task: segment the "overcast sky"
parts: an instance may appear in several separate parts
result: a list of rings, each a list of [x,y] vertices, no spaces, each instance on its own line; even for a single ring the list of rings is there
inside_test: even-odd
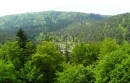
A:
[[[114,15],[123,13],[130,12],[130,0],[0,0],[0,16],[11,14],[16,14],[21,13],[32,12],[47,11],[51,10],[60,11],[73,11],[78,12],[93,13],[105,15]]]

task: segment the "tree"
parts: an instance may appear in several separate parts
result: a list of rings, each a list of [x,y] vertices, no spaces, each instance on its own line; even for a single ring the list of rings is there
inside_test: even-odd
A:
[[[87,44],[83,43],[79,43],[81,44],[77,44],[73,49],[72,53],[70,55],[72,63],[73,62],[76,64],[83,64],[84,66],[88,66],[94,64],[92,63],[96,62],[96,60],[98,60],[99,51],[100,47],[99,49],[100,44],[98,43],[89,43]]]
[[[116,67],[111,73],[110,77],[112,78],[110,82],[113,83],[129,83],[130,79],[130,72],[129,68],[130,62],[130,57],[127,58],[122,60],[121,64],[117,64]],[[128,54],[128,56],[129,56],[129,55]]]
[[[27,40],[27,37],[25,33],[22,29],[19,29],[18,33],[17,31],[17,39],[16,39],[18,42],[20,48],[23,49],[21,57],[23,58],[21,59],[23,66],[24,64],[27,60],[31,59],[31,55],[35,52],[36,47],[32,40]]]
[[[57,82],[55,83],[94,83],[95,79],[94,77],[94,73],[92,72],[91,68],[87,67],[85,67],[82,65],[72,65],[68,63],[67,64],[63,64],[64,66],[65,67],[63,72],[58,72],[56,73],[57,77]]]
[[[19,44],[19,45],[21,48],[25,48],[27,40],[27,37],[24,31],[20,28],[16,35],[18,37],[17,40]]]
[[[112,82],[117,83],[123,83],[121,82],[129,83],[129,76],[130,74],[128,68],[129,68],[128,64],[129,66],[129,62],[130,56],[123,50],[119,49],[112,52],[108,53],[106,53],[102,59],[102,60],[99,61],[94,71],[95,73],[96,82],[94,83],[114,83]]]
[[[82,64],[82,61],[87,58],[85,58],[86,52],[86,44],[84,43],[79,43],[81,44],[77,44],[73,49],[71,55],[70,53],[71,61],[74,62],[76,64]]]
[[[31,59],[32,54],[34,54],[36,50],[36,46],[32,40],[28,40],[26,43],[25,48],[23,52],[24,53],[25,61],[27,61]]]
[[[31,60],[28,60],[24,65],[24,67],[20,69],[19,74],[21,75],[18,76],[23,82],[28,83],[33,83],[31,82],[36,83],[36,79],[37,80],[39,76],[36,75],[38,75],[37,72],[38,74],[37,69],[34,65],[33,67]]]
[[[24,50],[20,48],[17,41],[14,42],[10,41],[9,41],[7,42],[3,45],[1,46],[0,51],[0,59],[2,59],[5,63],[12,62],[14,65],[16,70],[18,70],[22,67],[23,63],[22,65],[23,58],[22,54],[23,56],[22,51]]]
[[[100,49],[100,55],[97,57],[100,59],[102,59],[106,53],[114,51],[118,49],[119,48],[119,44],[117,43],[116,39],[106,38],[101,42]]]
[[[36,53],[34,55],[33,53],[32,60],[33,64],[37,67],[35,68],[38,68],[39,72],[38,74],[40,75],[42,74],[41,78],[38,80],[41,80],[37,82],[52,83],[56,80],[54,79],[55,77],[55,72],[58,71],[62,71],[62,68],[61,63],[65,61],[65,57],[62,55],[58,49],[58,46],[54,44],[55,43],[48,41],[50,42],[46,41],[43,41],[42,43],[38,45],[36,49]]]
[[[0,59],[0,83],[17,83],[15,82],[19,83],[18,82],[16,75],[15,66],[11,63],[6,64],[5,62]]]

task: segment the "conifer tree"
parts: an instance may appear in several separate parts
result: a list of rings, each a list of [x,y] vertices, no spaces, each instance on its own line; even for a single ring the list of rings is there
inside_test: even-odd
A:
[[[17,36],[17,40],[19,44],[19,45],[21,48],[25,48],[27,39],[27,37],[24,31],[20,28],[16,35]]]

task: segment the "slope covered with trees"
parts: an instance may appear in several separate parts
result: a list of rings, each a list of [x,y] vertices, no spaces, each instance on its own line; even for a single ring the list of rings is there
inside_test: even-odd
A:
[[[87,21],[76,23],[74,23],[70,25],[63,29],[61,29],[55,32],[56,35],[58,32],[58,35],[65,35],[67,34],[69,38],[71,36],[77,43],[77,41],[90,42],[101,41],[106,37],[114,38],[117,39],[118,43],[120,43],[124,40],[130,41],[129,39],[129,35],[130,31],[129,32],[130,20],[130,13],[124,13],[126,14],[115,15],[117,16],[112,16],[107,19],[96,22],[91,23]]]
[[[86,22],[86,21],[90,23],[91,24],[92,22],[92,24],[98,21],[103,20],[107,18],[107,16],[102,16],[98,14],[92,14],[92,13],[90,14],[74,12],[65,12],[49,11],[45,11],[47,12],[30,13],[20,14],[16,15],[12,15],[1,17],[0,18],[0,28],[2,33],[0,34],[5,34],[8,38],[4,38],[1,40],[6,40],[6,39],[10,38],[14,39],[16,34],[15,33],[19,30],[17,29],[21,28],[26,32],[29,39],[32,39],[36,41],[40,41],[46,37],[43,36],[47,35],[51,35],[52,36],[54,32],[58,30],[63,29],[70,25],[74,26],[74,24],[78,24],[82,22]],[[53,38],[56,40],[57,38],[57,37],[56,37]],[[12,37],[11,37],[8,35],[12,35]],[[58,36],[58,37],[58,41],[60,37]],[[56,36],[58,35],[59,34],[56,34]],[[6,34],[7,33],[9,34]]]
[[[2,45],[0,47],[0,82],[3,83],[125,83],[129,83],[129,79],[130,73],[129,74],[130,58],[130,45],[127,41],[123,41],[123,43],[122,44],[118,44],[118,42],[114,39],[109,38],[105,38],[104,40],[100,42],[96,42],[86,43],[82,42],[75,45],[72,50],[73,51],[68,54],[69,59],[66,59],[68,58],[64,56],[67,54],[62,54],[59,48],[55,43],[50,40],[45,40],[43,41],[39,44],[35,46],[33,42],[26,39],[25,38],[26,42],[24,41],[15,40],[17,41],[8,41]],[[16,37],[19,39],[23,36],[25,37],[26,35],[23,30],[19,29],[18,33],[20,32],[22,34]],[[23,43],[22,48],[21,45],[22,41]]]
[[[1,41],[0,48],[0,82],[3,83],[129,83],[130,75],[129,71],[130,65],[130,57],[129,26],[130,14],[128,13],[110,17],[108,16],[104,16],[92,14],[60,12],[49,11],[51,12],[32,13],[16,15],[1,17],[0,26]],[[44,20],[38,20],[43,18],[41,17],[36,17],[44,15]],[[25,21],[29,15],[32,19]],[[39,41],[36,45],[32,40]],[[62,42],[63,45],[64,43],[64,47],[60,46]],[[17,19],[21,17],[21,20]],[[10,39],[7,41],[5,40]],[[37,15],[35,16],[32,15]]]
[[[105,16],[97,14],[94,14],[90,13],[90,14],[75,12],[65,12],[49,11],[45,11],[47,12],[28,13],[15,15],[5,16],[0,18],[0,30],[1,28],[0,37],[1,41],[0,42],[3,43],[8,39],[14,39],[16,38],[15,33],[19,30],[17,29],[22,28],[27,34],[27,36],[28,38],[33,40],[38,43],[40,42],[46,38],[46,36],[51,36],[52,40],[59,43],[64,42],[65,44],[66,40],[67,40],[69,44],[81,42],[89,42],[102,41],[105,37],[116,38],[118,42],[118,43],[122,43],[123,39],[124,40],[130,41],[129,34],[130,34],[129,29],[130,14],[128,13],[118,15],[114,16]]]

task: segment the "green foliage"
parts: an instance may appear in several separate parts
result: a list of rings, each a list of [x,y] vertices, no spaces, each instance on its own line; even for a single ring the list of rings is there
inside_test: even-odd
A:
[[[29,83],[33,83],[31,82],[35,83],[37,79],[38,75],[37,77],[38,73],[37,75],[37,70],[35,66],[33,66],[31,61],[27,61],[24,65],[24,67],[20,69],[19,74],[20,74],[19,78],[24,82]]]
[[[65,39],[61,38],[61,35],[69,35],[68,41],[72,42],[80,42],[78,41],[87,42],[100,41],[104,40],[105,37],[115,38],[120,45],[124,39],[128,41],[130,41],[130,37],[129,36],[130,32],[129,23],[130,19],[129,18],[130,14],[128,13],[112,16],[106,16],[95,14],[91,14],[93,13],[88,14],[76,12],[65,12],[49,11],[45,11],[47,12],[30,13],[14,15],[4,16],[5,17],[0,17],[0,43],[4,43],[6,40],[11,39],[15,39],[15,35],[14,35],[20,27],[27,33],[28,38],[34,40],[39,43],[40,42],[44,39],[46,35],[51,36],[54,41],[58,42],[62,41],[63,43]]]
[[[112,79],[111,79],[110,83],[114,83],[112,82],[117,83],[129,83],[130,79],[130,73],[129,69],[130,65],[130,57],[126,58],[128,59],[123,59],[121,63],[122,64],[117,64],[115,69],[113,70],[111,75],[110,75]],[[128,56],[129,56],[129,55],[128,54]]]
[[[72,60],[72,62],[73,62],[77,64],[82,64],[82,62],[85,58],[86,52],[86,44],[84,43],[79,43],[81,44],[77,44],[73,49],[73,51],[70,55],[70,56]]]
[[[18,37],[17,40],[19,44],[19,45],[21,48],[25,48],[26,43],[27,41],[27,37],[24,31],[20,28],[16,35]]]
[[[85,66],[91,65],[95,62],[97,62],[95,61],[99,58],[97,58],[99,53],[99,48],[100,50],[99,45],[101,44],[97,43],[89,43],[87,44],[83,43],[79,43],[81,44],[77,44],[73,49],[72,53],[70,55],[72,62],[74,62],[76,64],[83,64]]]
[[[96,22],[107,18],[102,15],[94,14],[89,14],[77,12],[65,12],[51,11],[47,11],[45,12],[29,13],[13,15],[3,16],[5,17],[0,17],[0,28],[1,30],[0,31],[1,35],[0,34],[0,39],[3,39],[0,42],[4,42],[8,39],[15,39],[15,33],[19,30],[17,29],[22,28],[27,34],[28,38],[36,41],[37,42],[41,42],[44,38],[44,36],[40,33],[44,33],[44,35],[48,35],[48,34],[54,37],[58,36],[58,40],[60,38],[60,34],[62,34],[62,35],[67,32],[67,34],[71,34],[71,32],[76,32],[76,34],[72,33],[73,34],[76,36],[77,36],[77,33],[81,33],[81,29],[86,27],[86,24],[90,24],[90,25]],[[75,30],[77,29],[71,30],[67,30],[68,27],[73,28],[73,27],[77,28],[77,26],[82,28]],[[54,34],[56,30],[56,34],[52,35],[51,33],[53,32]],[[5,36],[4,39],[2,36]],[[56,38],[55,42],[57,40]],[[60,32],[58,31],[61,30]],[[57,36],[54,36],[55,35]]]
[[[98,58],[101,59],[104,55],[105,54],[109,52],[111,52],[116,50],[120,47],[119,46],[116,40],[115,39],[107,38],[105,39],[101,42],[100,50],[100,54]]]
[[[87,67],[85,67],[82,65],[72,65],[68,63],[69,64],[64,64],[65,66],[65,68],[63,72],[58,72],[56,73],[58,77],[57,78],[57,82],[55,83],[94,83],[94,79],[95,80],[93,76],[93,72],[92,72],[91,68]]]
[[[96,76],[95,74],[96,82],[94,83],[113,83],[113,82],[117,83],[121,83],[124,81],[120,81],[125,78],[126,79],[125,76],[125,72],[128,72],[124,70],[125,68],[123,68],[125,66],[127,68],[125,64],[127,64],[128,61],[127,60],[129,57],[129,55],[122,50],[118,49],[120,50],[118,50],[108,53],[105,54],[102,60],[100,60],[95,69],[95,72]],[[121,71],[117,69],[119,69],[121,68],[124,69]],[[124,64],[125,59],[126,61]],[[121,75],[122,77],[119,76]],[[124,78],[122,78],[123,76]]]
[[[41,82],[49,83],[53,83],[54,82],[55,74],[56,71],[62,71],[62,66],[60,64],[65,61],[65,58],[62,54],[61,56],[59,49],[58,51],[58,47],[52,42],[44,41],[42,43],[38,45],[36,49],[36,53],[32,56],[32,60],[33,64],[37,67],[41,75],[42,73],[43,77],[41,78],[42,80]]]
[[[22,63],[21,62],[23,58],[22,55],[22,51],[23,51],[19,46],[17,41],[15,42],[10,41],[8,42],[7,42],[3,45],[1,46],[0,51],[0,59],[2,59],[5,63],[12,62],[14,65],[16,69],[18,69],[22,67]]]
[[[36,46],[32,40],[28,40],[26,43],[25,48],[23,52],[26,59],[25,58],[26,61],[31,59],[32,54],[34,54],[36,50]]]
[[[18,82],[16,76],[16,72],[14,72],[15,70],[15,68],[13,64],[11,63],[6,64],[5,62],[0,59],[0,83],[14,83]]]
[[[39,44],[35,47],[35,44],[31,40],[26,42],[25,47],[24,49],[20,47],[18,41],[9,41],[4,44],[0,46],[0,82],[3,83],[55,83],[129,83],[130,75],[129,71],[130,59],[130,43],[124,40],[122,44],[118,44],[116,40],[115,39],[107,38],[105,39],[101,42],[92,42],[85,44],[87,43],[79,43],[74,46],[72,51],[69,55],[71,61],[66,63],[65,56],[61,54],[61,53],[58,46],[54,42],[50,41],[49,37],[47,37],[47,40],[42,42],[43,43]]]
[[[130,21],[129,13],[119,15],[108,18],[110,16],[104,16],[96,14],[90,14],[71,12],[65,12],[47,11],[49,12],[30,13],[15,15],[5,16],[0,18],[0,43],[3,43],[0,47],[0,82],[3,83],[62,83],[129,83],[130,77],[129,69],[130,61],[130,43],[129,45],[130,37],[130,25],[129,21]],[[65,56],[61,54],[60,50],[57,45],[62,45],[60,46],[67,49],[64,49],[70,60],[70,63],[65,63]],[[9,41],[5,43],[6,40],[11,39],[15,40],[16,37],[17,36],[17,41],[13,42],[14,41]],[[38,45],[36,47],[33,41],[34,40]],[[27,37],[32,40],[27,40]],[[13,35],[17,32],[16,36],[15,36]],[[69,55],[68,49],[71,53]],[[51,42],[55,40],[55,43]],[[20,27],[23,29],[19,29]],[[27,35],[26,37],[25,31]],[[38,44],[40,42],[42,44]]]

